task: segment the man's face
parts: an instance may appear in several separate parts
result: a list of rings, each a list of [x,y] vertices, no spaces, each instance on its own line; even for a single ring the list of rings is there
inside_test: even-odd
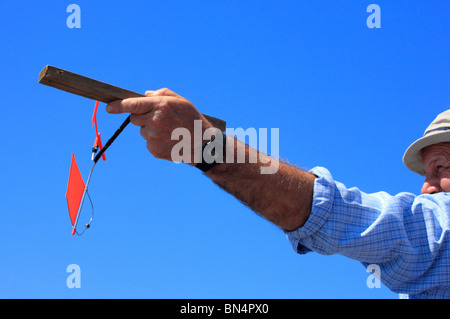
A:
[[[426,178],[421,190],[421,194],[432,194],[442,192],[450,192],[450,143],[438,143],[427,147],[422,150],[422,163],[426,173]]]

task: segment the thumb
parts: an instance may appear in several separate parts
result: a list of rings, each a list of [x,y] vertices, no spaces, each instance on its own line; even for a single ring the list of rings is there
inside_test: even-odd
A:
[[[161,100],[161,98],[155,97],[139,97],[135,98],[128,98],[121,100],[117,100],[112,102],[107,105],[106,110],[108,113],[113,114],[129,113],[136,114],[142,114],[146,113],[151,112],[154,108]]]
[[[117,101],[110,102],[106,107],[106,111],[111,114],[119,114],[123,113],[123,111],[121,105],[121,100],[115,100]]]

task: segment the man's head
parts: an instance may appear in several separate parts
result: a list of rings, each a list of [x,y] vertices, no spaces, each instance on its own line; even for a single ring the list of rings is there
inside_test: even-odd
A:
[[[427,147],[422,150],[422,162],[426,174],[426,178],[421,190],[422,194],[426,193],[431,194],[441,192],[450,192],[450,142],[444,142],[442,143],[434,144]]]
[[[436,116],[436,118],[425,131],[424,136],[411,144],[404,154],[403,161],[408,168],[417,173],[427,178],[422,188],[422,193],[450,192],[450,110],[448,110]]]

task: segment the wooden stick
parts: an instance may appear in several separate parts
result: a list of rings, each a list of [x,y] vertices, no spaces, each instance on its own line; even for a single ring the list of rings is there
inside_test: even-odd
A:
[[[74,73],[48,65],[42,69],[39,75],[39,83],[46,85],[91,99],[107,103],[117,100],[134,97],[144,97],[144,95],[124,89]],[[203,114],[204,117],[214,126],[224,132],[226,128],[226,121]]]

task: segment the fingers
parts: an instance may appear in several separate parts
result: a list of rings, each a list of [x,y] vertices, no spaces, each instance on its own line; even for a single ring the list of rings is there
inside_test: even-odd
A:
[[[154,91],[146,91],[144,97],[132,98],[114,101],[107,105],[107,112],[113,114],[130,113],[130,119],[131,123],[139,127],[141,136],[147,141],[147,149],[156,157],[171,160],[173,146],[178,142],[172,140],[172,132],[178,128],[184,128],[191,132],[195,130],[196,120],[202,120],[201,128],[207,128],[211,125],[202,115],[189,100],[168,89],[164,88]]]
[[[141,126],[142,127],[147,125],[151,121],[152,121],[154,114],[153,112],[147,112],[149,113],[141,114],[130,114],[130,122],[135,125],[137,126]]]
[[[155,136],[157,135],[157,131],[153,128],[150,126],[141,126],[140,130],[140,134],[144,140],[149,140]]]

